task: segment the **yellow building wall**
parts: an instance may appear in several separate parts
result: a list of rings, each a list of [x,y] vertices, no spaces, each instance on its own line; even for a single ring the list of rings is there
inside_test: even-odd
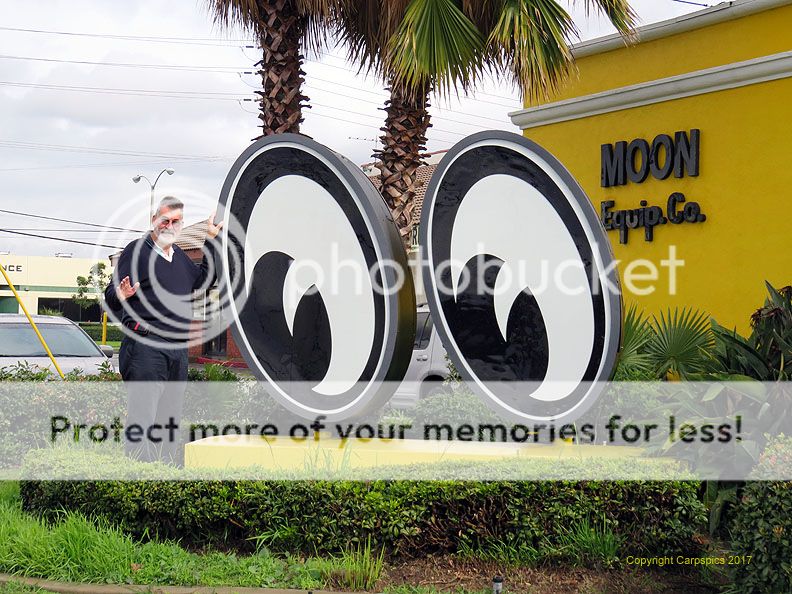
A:
[[[31,314],[38,313],[38,298],[60,298],[69,299],[77,292],[77,276],[88,276],[91,268],[98,261],[93,259],[10,255],[0,255],[0,263],[5,269],[11,281]],[[14,294],[5,286],[5,280],[0,277],[0,297],[10,297]],[[101,260],[106,266],[107,275],[112,272],[109,260]]]
[[[604,53],[585,56],[575,60],[575,70],[565,85],[547,101],[556,101],[601,92],[616,88],[683,74],[694,71],[752,59],[792,50],[792,4],[662,38],[644,42],[638,41],[630,46]]]
[[[524,134],[554,154],[565,165],[587,193],[599,213],[602,200],[615,200],[615,209],[639,208],[641,199],[664,209],[670,193],[682,192],[688,201],[698,201],[707,217],[705,223],[655,226],[654,242],[645,242],[643,228],[630,229],[627,245],[619,244],[618,231],[608,232],[622,275],[627,261],[645,258],[659,266],[673,244],[685,265],[678,270],[676,295],[669,295],[662,268],[655,292],[640,296],[623,287],[625,305],[635,303],[650,315],[674,306],[691,306],[708,312],[723,325],[748,333],[750,314],[765,301],[765,279],[777,287],[792,284],[792,77],[527,129]],[[681,52],[701,68],[757,55],[757,46],[770,53],[791,49],[792,7],[784,7],[748,17],[637,47],[584,58],[580,73],[599,72],[603,80],[572,82],[566,96],[577,96],[606,80],[609,89],[625,85],[637,71],[668,74],[665,61]],[[700,176],[657,180],[650,174],[645,182],[606,188],[600,187],[600,145],[643,138],[650,143],[658,134],[701,129]],[[686,41],[678,47],[677,37]]]

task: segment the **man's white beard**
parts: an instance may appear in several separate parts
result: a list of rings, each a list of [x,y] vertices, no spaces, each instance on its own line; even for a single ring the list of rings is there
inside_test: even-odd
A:
[[[176,234],[169,231],[161,231],[157,237],[157,242],[161,247],[168,248],[175,243],[176,239]]]

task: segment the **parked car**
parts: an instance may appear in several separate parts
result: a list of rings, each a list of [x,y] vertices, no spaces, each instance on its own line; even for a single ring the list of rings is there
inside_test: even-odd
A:
[[[84,330],[67,318],[56,316],[34,315],[33,319],[64,374],[79,368],[86,374],[97,373],[101,365],[109,362],[112,367],[113,348],[108,345],[97,345]],[[8,367],[23,362],[56,372],[39,339],[26,317],[21,314],[0,314],[0,367]]]
[[[431,394],[442,391],[443,381],[449,376],[448,363],[446,356],[446,351],[435,328],[427,305],[418,306],[417,315],[417,326],[414,347],[410,364],[407,370],[403,381],[397,389],[390,402],[391,406],[398,408],[409,408],[415,406],[419,400]]]

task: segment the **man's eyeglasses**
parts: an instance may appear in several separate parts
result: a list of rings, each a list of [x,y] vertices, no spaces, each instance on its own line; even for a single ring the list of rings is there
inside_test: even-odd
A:
[[[183,220],[180,218],[169,219],[165,218],[159,218],[156,222],[159,229],[165,229],[169,227],[175,228],[181,228],[183,224]]]

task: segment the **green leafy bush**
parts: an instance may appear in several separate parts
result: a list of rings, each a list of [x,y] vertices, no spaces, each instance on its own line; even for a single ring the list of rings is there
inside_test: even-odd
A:
[[[188,381],[240,381],[241,377],[230,368],[219,364],[205,364],[203,369],[188,368]]]
[[[754,481],[747,483],[742,493],[731,528],[733,554],[742,558],[750,557],[750,562],[734,567],[735,591],[743,593],[792,592],[792,482],[766,480],[772,477],[792,475],[792,437],[781,437],[770,441],[762,455],[759,465],[752,475]]]
[[[101,341],[102,335],[102,324],[100,323],[83,322],[78,325],[96,342]],[[121,341],[124,337],[123,331],[119,325],[109,324],[107,326],[107,335],[106,339],[109,341]]]
[[[127,394],[118,374],[108,367],[99,373],[90,375],[75,370],[65,375],[66,382],[91,382],[91,386],[82,387],[70,385],[66,388],[49,370],[25,363],[0,369],[0,468],[17,465],[28,451],[49,443],[51,417],[58,414],[79,419],[90,426],[94,423],[106,424],[117,416],[120,420],[126,417]],[[261,384],[241,378],[227,368],[208,364],[204,370],[196,370],[190,379],[214,382],[224,381],[229,382],[224,384],[193,384],[188,387],[182,420],[182,442],[190,441],[190,422],[210,423],[221,419],[225,422],[236,421],[241,425],[252,420],[262,423],[270,422],[287,414],[266,392]],[[23,382],[37,382],[26,386]]]
[[[257,545],[273,552],[338,554],[371,541],[372,550],[385,550],[394,555],[410,557],[436,553],[492,552],[494,543],[521,543],[525,547],[547,550],[563,546],[564,528],[594,517],[606,523],[614,535],[625,542],[625,553],[682,554],[697,550],[693,535],[705,526],[705,511],[697,496],[698,483],[678,481],[530,481],[499,480],[487,482],[443,480],[237,480],[233,471],[182,471],[139,464],[143,477],[169,478],[173,480],[103,481],[52,480],[21,483],[21,496],[25,510],[47,516],[63,508],[106,519],[136,537],[151,536],[177,540],[195,546],[233,546],[241,550],[253,550]],[[26,476],[63,477],[71,463],[74,473],[87,478],[102,462],[84,453],[70,462],[56,451],[37,451],[25,469]],[[135,464],[121,457],[108,462],[127,472]],[[531,461],[531,465],[550,467],[562,464],[561,460]],[[432,467],[426,474],[412,473],[416,477],[433,476]]]
[[[713,322],[713,330],[716,340],[711,367],[712,373],[722,377],[738,376],[751,378],[763,381],[782,381],[792,379],[792,287],[788,286],[778,290],[767,283],[768,296],[763,307],[759,308],[751,317],[752,334],[746,338]]]
[[[415,408],[411,412],[417,426],[427,423],[436,424],[449,424],[453,426],[465,424],[497,423],[502,421],[482,400],[463,385],[449,386],[447,392],[431,395],[419,401]]]

